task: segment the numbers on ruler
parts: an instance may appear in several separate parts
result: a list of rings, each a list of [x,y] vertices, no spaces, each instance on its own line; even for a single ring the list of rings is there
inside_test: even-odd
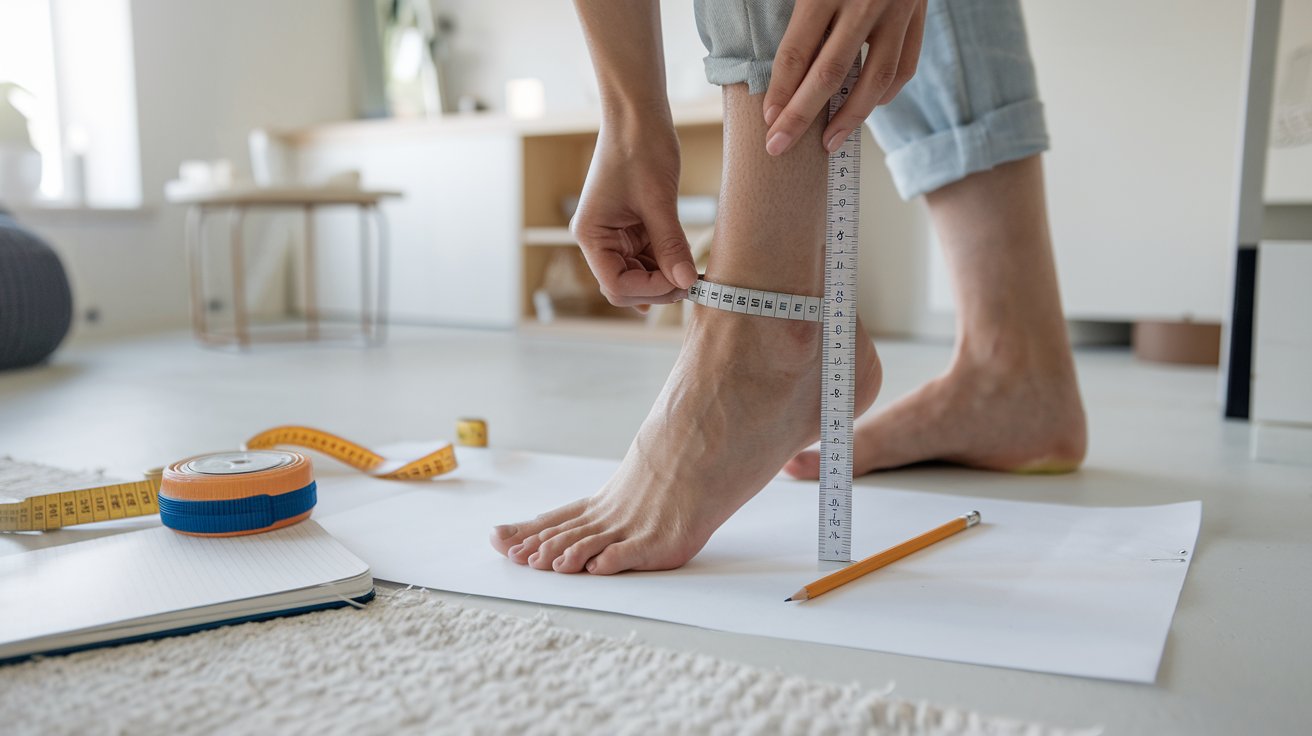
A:
[[[848,336],[856,331],[854,311],[846,306],[855,300],[856,256],[860,172],[859,135],[851,135],[831,158],[828,167],[828,194],[824,327],[831,337],[824,347],[823,364],[832,366],[830,372],[823,374],[822,460],[819,526],[820,558],[826,560],[850,560],[851,466],[852,395],[855,381],[851,366],[856,346]],[[855,65],[847,80],[830,102],[830,116],[835,113],[852,90],[859,66]]]

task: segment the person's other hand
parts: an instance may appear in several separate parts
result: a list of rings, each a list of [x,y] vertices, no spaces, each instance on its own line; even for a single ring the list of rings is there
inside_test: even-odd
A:
[[[865,42],[871,45],[854,89],[825,129],[821,139],[826,150],[832,153],[871,113],[877,105],[891,101],[914,74],[921,49],[925,18],[925,0],[798,0],[772,66],[772,78],[763,103],[765,122],[770,127],[766,135],[766,149],[773,156],[787,151],[800,138],[840,88]]]
[[[680,169],[679,145],[673,128],[663,123],[650,123],[637,129],[626,126],[603,126],[580,199],[570,227],[603,294],[615,306],[633,306],[645,312],[646,305],[670,303],[686,297],[686,289],[695,283],[697,274],[687,239],[677,217],[677,200]]]

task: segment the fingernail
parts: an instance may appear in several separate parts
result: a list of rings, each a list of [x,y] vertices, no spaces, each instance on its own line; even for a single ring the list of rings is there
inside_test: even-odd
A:
[[[590,573],[595,571],[596,565],[596,559],[588,561],[585,566],[586,570]]]
[[[842,131],[833,135],[825,145],[826,150],[830,153],[833,153],[839,149],[848,135]]]
[[[676,265],[673,270],[675,281],[675,285],[682,289],[686,289],[695,283],[697,278],[697,273],[692,264],[684,262]]]
[[[494,528],[499,539],[505,539],[514,535],[518,530],[517,526],[511,525],[500,525]]]
[[[785,132],[780,131],[771,136],[767,142],[766,149],[770,155],[780,155],[788,146],[792,140],[792,136]]]
[[[767,126],[773,125],[778,116],[781,111],[782,107],[776,104],[769,107],[764,114],[764,119]]]

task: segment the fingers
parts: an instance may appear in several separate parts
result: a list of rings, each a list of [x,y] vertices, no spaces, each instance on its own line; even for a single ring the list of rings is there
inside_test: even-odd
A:
[[[763,101],[764,120],[767,126],[772,126],[789,101],[793,97],[809,69],[816,54],[822,43],[831,18],[830,14],[814,12],[800,7],[793,12],[772,65],[771,81]]]
[[[662,295],[651,297],[629,297],[607,292],[603,288],[602,293],[612,305],[622,307],[636,307],[639,312],[645,314],[648,310],[644,308],[649,305],[673,303],[687,298],[688,291],[684,290],[676,290]]]
[[[763,102],[765,122],[770,128],[766,135],[766,152],[778,156],[790,149],[825,108],[830,98],[840,89],[863,44],[871,44],[857,82],[842,108],[833,116],[821,137],[825,148],[832,153],[853,130],[857,129],[878,105],[891,101],[914,75],[924,37],[925,1],[913,2],[890,2],[877,9],[865,4],[839,4],[837,13],[800,7],[795,10],[772,66],[772,80]]]
[[[676,212],[672,206],[669,211],[652,218],[646,218],[645,225],[650,241],[645,252],[655,261],[661,272],[669,282],[680,289],[685,290],[697,281],[697,273],[687,238],[678,222]]]
[[[616,236],[612,233],[609,242],[580,236],[580,244],[587,264],[599,283],[603,293],[622,297],[642,298],[644,303],[652,303],[650,299],[677,291],[677,287],[668,281],[659,270],[648,270],[635,258],[633,262],[618,249],[613,241]]]
[[[784,107],[766,135],[766,149],[769,154],[777,156],[789,150],[803,135],[826,106],[831,96],[840,88],[866,40],[865,35],[857,35],[854,29],[860,27],[849,24],[839,24],[825,41],[795,93]]]
[[[904,36],[894,84],[885,93],[877,104],[886,104],[892,101],[908,82],[914,77],[923,45],[926,8],[925,2],[919,2],[915,7],[909,18]]]
[[[687,297],[687,289],[679,283],[691,285],[697,280],[697,274],[688,244],[676,217],[672,214],[661,220],[654,220],[650,228],[641,224],[623,228],[577,228],[575,233],[588,266],[598,281],[601,292],[613,306],[638,307],[640,312],[646,312],[645,305],[674,303]]]
[[[822,136],[825,148],[831,153],[837,150],[850,133],[859,127],[881,101],[894,95],[909,78],[909,73],[904,77],[899,65],[911,16],[909,12],[898,16],[887,13],[881,17],[869,39],[870,46],[855,86],[841,108],[835,112]]]

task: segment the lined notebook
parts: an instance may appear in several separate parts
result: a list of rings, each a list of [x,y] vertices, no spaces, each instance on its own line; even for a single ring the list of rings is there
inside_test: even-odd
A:
[[[373,579],[368,566],[313,521],[308,520],[283,529],[241,537],[205,538],[187,536],[159,527],[0,557],[0,664],[38,654],[64,653],[85,648],[191,632],[207,628],[365,602],[373,597]]]

